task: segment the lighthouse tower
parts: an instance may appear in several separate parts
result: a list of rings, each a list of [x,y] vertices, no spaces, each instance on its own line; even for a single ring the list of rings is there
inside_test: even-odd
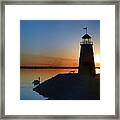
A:
[[[80,54],[79,63],[78,73],[83,75],[88,76],[95,77],[96,72],[95,71],[95,65],[94,58],[93,47],[93,43],[91,39],[91,37],[87,32],[87,26],[86,28],[82,28],[86,30],[86,34],[82,37],[82,41],[80,42],[81,48]]]

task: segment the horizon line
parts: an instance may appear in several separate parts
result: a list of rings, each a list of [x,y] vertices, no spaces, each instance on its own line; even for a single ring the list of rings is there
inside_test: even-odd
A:
[[[74,67],[76,66],[70,67],[65,67],[51,66],[20,66],[20,69],[78,69],[80,67]],[[100,67],[96,67],[94,68],[100,69]]]

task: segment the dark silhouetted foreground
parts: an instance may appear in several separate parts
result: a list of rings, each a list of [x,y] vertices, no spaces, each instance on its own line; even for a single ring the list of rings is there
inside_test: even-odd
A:
[[[81,75],[77,73],[70,73],[68,74],[59,74],[38,85],[37,87],[33,88],[33,91],[35,91],[39,93],[39,94],[44,96],[51,100],[99,100],[100,98],[100,74],[97,74],[94,79],[93,77]]]

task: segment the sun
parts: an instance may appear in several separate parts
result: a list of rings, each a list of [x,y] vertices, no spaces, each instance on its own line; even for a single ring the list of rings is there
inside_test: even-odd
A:
[[[99,55],[95,55],[95,64],[100,64],[100,56]]]

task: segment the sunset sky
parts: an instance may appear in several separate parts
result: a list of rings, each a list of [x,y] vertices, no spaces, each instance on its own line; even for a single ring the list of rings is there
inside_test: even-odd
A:
[[[95,61],[99,66],[100,58],[100,21],[98,20],[21,20],[20,23],[20,43],[21,65],[30,65],[49,66],[78,66],[78,63],[80,51],[80,45],[81,37],[85,34],[85,30],[83,28],[87,26],[88,28],[88,34],[91,36],[94,43],[94,51]]]

